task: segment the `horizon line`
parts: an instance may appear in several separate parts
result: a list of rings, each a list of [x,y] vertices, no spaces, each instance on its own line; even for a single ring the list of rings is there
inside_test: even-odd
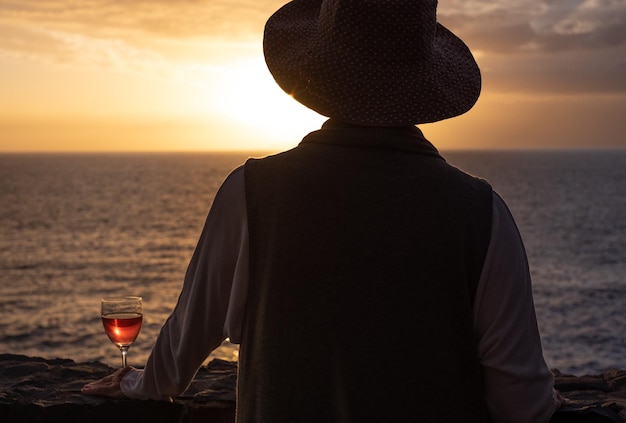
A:
[[[278,150],[274,149],[245,148],[237,149],[197,149],[145,150],[0,150],[0,155],[5,155],[20,154],[24,155],[31,154],[210,154],[248,154],[252,153],[263,154],[274,154],[297,147],[293,146]],[[499,147],[474,147],[436,148],[440,151],[451,152],[487,152],[508,151],[512,152],[519,151],[536,151],[540,152],[557,151],[605,151],[626,150],[626,146],[571,146],[521,147],[517,146],[507,147],[497,146]]]

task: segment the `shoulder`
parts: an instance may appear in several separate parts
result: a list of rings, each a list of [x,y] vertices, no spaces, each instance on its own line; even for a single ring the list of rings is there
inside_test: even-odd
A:
[[[239,196],[243,193],[244,187],[244,165],[241,165],[233,170],[226,178],[220,187],[216,195],[216,200],[224,198],[231,198]]]

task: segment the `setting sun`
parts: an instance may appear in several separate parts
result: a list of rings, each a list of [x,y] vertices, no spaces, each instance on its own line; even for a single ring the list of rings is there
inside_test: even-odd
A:
[[[212,83],[212,90],[207,90],[199,101],[205,103],[209,113],[224,117],[235,123],[263,133],[265,138],[284,140],[288,137],[302,136],[304,129],[309,128],[314,129],[320,126],[325,118],[305,107],[290,97],[278,87],[268,70],[262,58],[259,57],[235,62],[225,67],[219,76],[219,81]]]

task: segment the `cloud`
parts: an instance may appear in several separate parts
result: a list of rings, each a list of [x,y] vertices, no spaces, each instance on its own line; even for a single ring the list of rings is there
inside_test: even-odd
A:
[[[485,2],[454,0],[451,3],[440,3],[439,16],[441,21],[470,42],[475,48],[485,52],[501,54],[523,53],[527,51],[555,52],[569,50],[589,50],[605,47],[617,47],[626,44],[626,0],[530,0],[523,2],[508,0],[495,0],[489,3]]]
[[[19,1],[0,1],[0,16],[3,21],[20,21],[73,32],[85,32],[99,36],[139,33],[168,38],[186,38],[224,36],[231,38],[246,37],[255,32],[259,35],[268,16],[281,5],[282,1],[220,0],[80,0],[21,0]]]
[[[220,70],[233,57],[250,56],[251,52],[260,53],[263,27],[266,17],[281,5],[281,1],[221,0],[202,1],[140,0],[18,0],[12,1],[0,1],[0,59],[23,60],[57,66],[69,66],[80,69],[91,69],[140,74],[150,78],[162,78],[192,81],[201,81],[203,76]]]
[[[149,43],[150,38],[156,41],[200,39],[218,39],[234,41],[258,41],[262,36],[264,23],[271,14],[283,4],[282,0],[26,0],[0,1],[0,23],[27,28],[41,28],[79,34],[96,38],[120,38],[129,43]],[[626,44],[626,0],[529,0],[522,2],[515,0],[441,0],[438,12],[441,21],[481,51],[504,54],[529,50],[552,51],[571,49],[591,49],[600,47]]]
[[[477,1],[473,0],[441,0],[438,13],[440,21],[464,40],[477,55],[485,77],[486,85],[500,91],[559,93],[626,92],[626,0],[530,0],[522,2],[510,0]]]
[[[496,56],[489,56],[479,59],[483,75],[483,81],[485,89],[499,92],[524,93],[537,96],[548,96],[554,94],[596,94],[625,95],[626,89],[626,45],[619,48],[601,49],[594,51],[567,51],[552,55],[544,53],[530,53],[522,55]]]
[[[530,21],[531,26],[541,47],[551,51],[566,49],[592,49],[610,46],[620,46],[626,42],[626,2],[613,0],[567,0],[560,2],[551,2],[547,4],[544,12]]]

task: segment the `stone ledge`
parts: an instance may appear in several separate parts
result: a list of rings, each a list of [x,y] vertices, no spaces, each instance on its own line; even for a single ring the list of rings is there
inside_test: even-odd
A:
[[[47,359],[9,354],[0,354],[0,421],[14,423],[74,422],[107,423],[114,421],[131,421],[135,423],[193,423],[202,421],[208,423],[233,423],[235,414],[235,391],[237,371],[237,363],[215,359],[200,369],[189,388],[171,403],[160,401],[118,400],[82,395],[79,390],[86,383],[111,373],[115,369],[98,362],[77,363],[68,359]],[[626,370],[611,370],[600,375],[590,376],[568,376],[555,371],[555,387],[573,403],[554,414],[552,422],[626,423]]]
[[[151,423],[170,422],[189,423],[198,422],[221,423],[234,423],[235,407],[236,363],[222,360],[214,360],[199,370],[193,382],[185,392],[171,403],[163,401],[120,400],[84,395],[79,392],[84,384],[112,373],[114,369],[99,362],[76,363],[68,359],[48,359],[9,354],[0,354],[0,421],[14,423],[62,422],[66,423],[83,422],[94,423],[120,421],[131,421],[135,423]]]
[[[555,377],[555,388],[560,391],[563,396],[570,400],[571,404],[556,413],[551,421],[556,423],[565,422],[576,422],[621,423],[626,422],[626,371],[615,369],[596,375],[575,376],[562,374],[557,370],[553,370]]]

